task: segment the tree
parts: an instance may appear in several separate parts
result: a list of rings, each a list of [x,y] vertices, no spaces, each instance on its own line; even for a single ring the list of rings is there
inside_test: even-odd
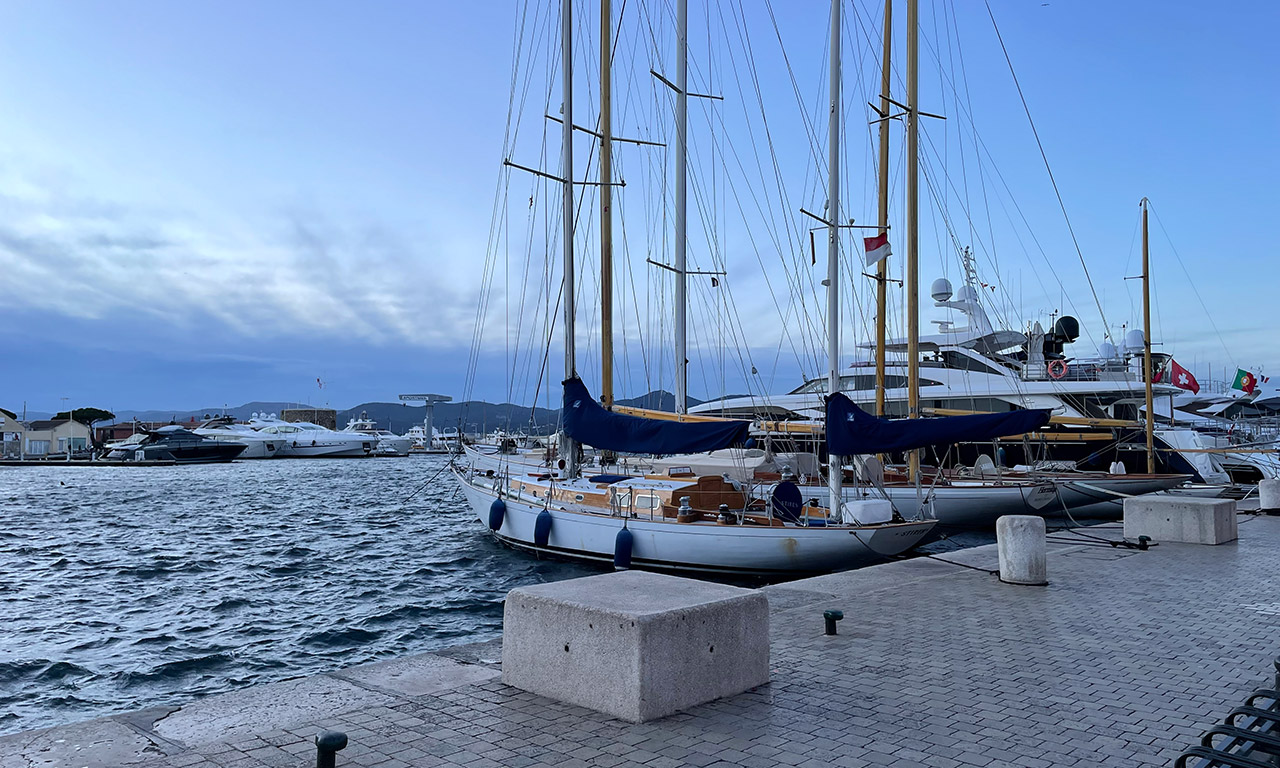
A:
[[[74,415],[74,420],[91,427],[96,422],[112,420],[116,418],[114,413],[106,410],[90,407],[83,408],[75,408],[70,411],[63,411],[54,415],[53,419],[67,419]]]

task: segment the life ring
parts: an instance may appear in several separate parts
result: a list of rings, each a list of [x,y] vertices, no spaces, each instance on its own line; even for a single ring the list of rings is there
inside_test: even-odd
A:
[[[1051,378],[1056,380],[1061,379],[1065,376],[1068,370],[1067,362],[1061,360],[1054,360],[1049,362],[1047,367],[1048,373]]]

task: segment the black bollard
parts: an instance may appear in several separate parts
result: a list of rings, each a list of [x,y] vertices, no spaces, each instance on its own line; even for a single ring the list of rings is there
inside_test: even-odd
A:
[[[825,624],[825,634],[830,636],[837,635],[837,630],[836,623],[844,618],[843,612],[839,610],[826,610],[823,615]]]
[[[336,768],[336,753],[346,747],[348,743],[348,738],[345,733],[334,731],[325,731],[316,736],[315,742],[317,747],[316,768]]]
[[[1275,671],[1275,689],[1280,692],[1280,656],[1277,656],[1273,663]]]

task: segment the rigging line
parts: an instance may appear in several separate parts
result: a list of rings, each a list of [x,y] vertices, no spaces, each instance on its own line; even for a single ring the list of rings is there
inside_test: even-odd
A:
[[[1225,338],[1215,323],[1213,314],[1209,311],[1201,295],[1195,282],[1191,277],[1180,255],[1154,207],[1148,199],[1148,207],[1155,216],[1156,220],[1183,272],[1196,297],[1226,353],[1228,360],[1232,366],[1236,366],[1236,362],[1226,343]]]
[[[1104,332],[1109,338],[1110,332],[1102,305],[1092,280],[1081,248],[1069,218],[1064,201],[1054,176],[1042,143],[1037,131],[1010,57],[999,30],[988,0],[984,2],[1018,93],[1053,188],[1063,214],[1066,224],[1103,323]]]

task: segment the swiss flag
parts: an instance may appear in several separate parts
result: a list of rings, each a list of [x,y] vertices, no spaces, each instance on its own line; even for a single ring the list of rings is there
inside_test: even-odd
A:
[[[1169,375],[1170,381],[1174,386],[1199,394],[1199,386],[1194,376],[1187,370],[1171,359]]]

